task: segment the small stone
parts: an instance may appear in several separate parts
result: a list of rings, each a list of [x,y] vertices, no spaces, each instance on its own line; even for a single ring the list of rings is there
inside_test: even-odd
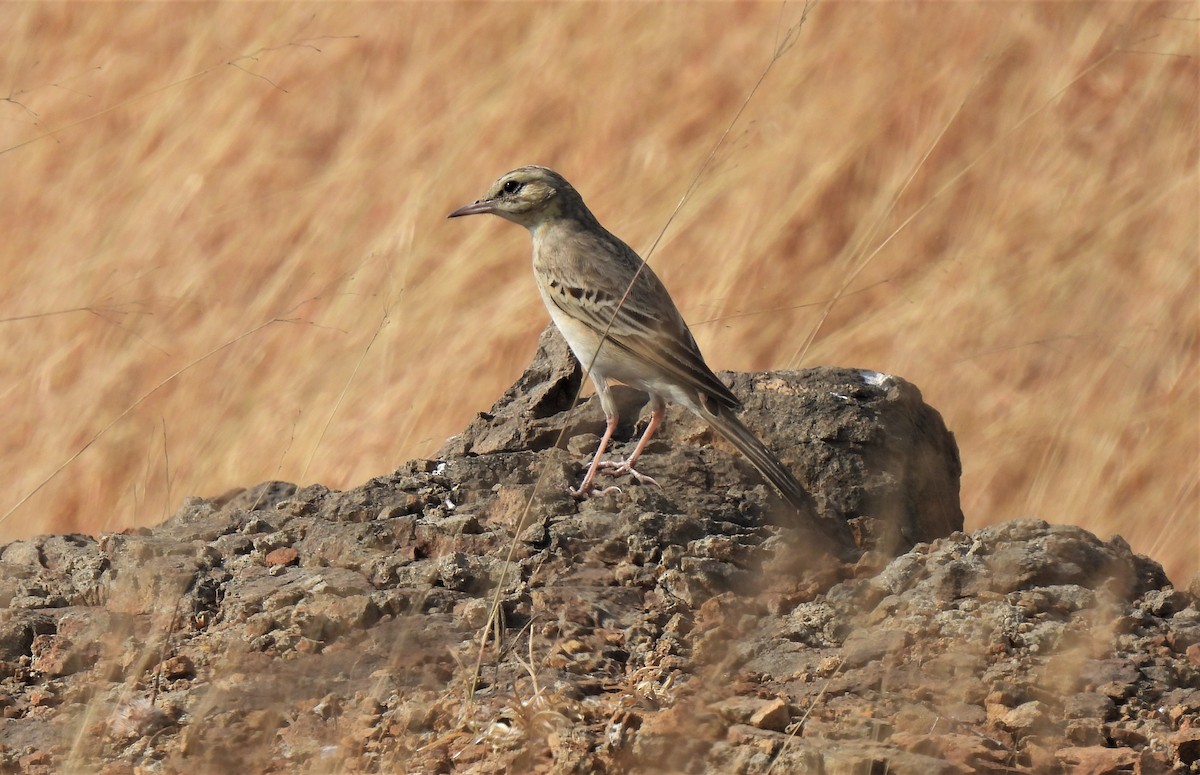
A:
[[[783,738],[778,734],[768,731],[764,731],[745,724],[731,724],[726,732],[726,741],[736,746],[752,746],[761,750],[769,755],[773,754]]]
[[[322,651],[323,645],[320,641],[307,637],[300,637],[295,646],[295,650],[301,653],[310,654],[316,654]]]
[[[69,638],[49,635],[36,635],[30,649],[33,656],[32,669],[46,676],[57,677],[77,672],[88,666],[92,660],[87,659],[88,655],[84,649],[76,648]]]
[[[167,678],[173,680],[195,677],[195,666],[191,659],[183,655],[178,655],[168,659],[162,663],[162,675]]]
[[[752,726],[762,729],[781,732],[785,730],[790,721],[790,712],[788,704],[780,698],[776,698],[752,713],[748,721]]]
[[[332,694],[327,694],[312,708],[312,712],[320,718],[327,720],[341,713],[341,707],[340,702],[336,696]]]
[[[1183,724],[1183,720],[1194,710],[1183,704],[1177,704],[1172,706],[1168,712],[1168,717],[1173,726],[1179,728]]]
[[[1141,674],[1129,659],[1112,658],[1114,659],[1090,660],[1081,667],[1080,675],[1088,687],[1093,687],[1098,692],[1115,700],[1123,700],[1134,692]]]
[[[1046,720],[1046,709],[1044,704],[1038,701],[1031,701],[1020,705],[1005,714],[1001,722],[1005,727],[1012,731],[1027,734],[1035,731]]]
[[[381,510],[378,519],[383,520],[396,519],[402,517],[422,513],[425,503],[425,499],[414,493],[404,493],[399,502],[388,505]]]
[[[471,627],[482,627],[486,622],[491,610],[491,602],[481,599],[471,598],[456,605],[454,611],[455,618]]]
[[[1145,598],[1146,607],[1156,616],[1168,618],[1177,612],[1187,607],[1190,597],[1184,592],[1171,588],[1150,591]]]
[[[715,703],[711,706],[721,717],[735,725],[748,725],[751,717],[768,703],[764,700],[753,697],[739,696],[734,696]]]
[[[986,722],[990,725],[996,725],[1001,724],[1005,716],[1010,710],[1007,706],[997,703],[987,703],[985,706],[985,716]]]
[[[1200,729],[1193,729],[1182,730],[1173,734],[1170,738],[1170,746],[1177,760],[1185,765],[1190,766],[1200,761]]]
[[[839,656],[826,656],[821,659],[817,666],[817,673],[822,677],[828,677],[832,675],[841,668],[843,661]]]
[[[1107,720],[1115,714],[1115,704],[1110,697],[1093,692],[1080,692],[1067,698],[1064,704],[1063,715],[1068,719],[1085,718]]]
[[[138,696],[129,699],[116,708],[108,719],[108,732],[115,739],[127,741],[151,735],[172,723],[174,719],[172,715],[156,705],[146,696]]]
[[[31,768],[36,767],[47,767],[51,765],[51,758],[50,754],[44,751],[37,751],[21,757],[18,761],[20,766],[21,771],[27,771]]]
[[[1102,725],[1093,719],[1069,721],[1066,726],[1065,735],[1067,740],[1077,746],[1084,747],[1103,746],[1106,741]]]
[[[38,686],[30,691],[28,699],[30,705],[36,707],[48,707],[56,704],[56,699],[53,693],[46,689]]]
[[[272,551],[266,555],[265,561],[267,565],[272,566],[281,567],[294,565],[297,562],[299,555],[298,551],[292,547],[281,547]]]
[[[1098,775],[1115,775],[1131,771],[1137,754],[1127,749],[1109,748],[1101,746],[1063,748],[1055,754],[1059,760],[1070,765],[1070,772],[1091,773]]]
[[[263,533],[268,533],[276,530],[270,523],[258,516],[252,516],[242,526],[239,531],[244,535],[249,535]]]
[[[305,516],[316,512],[316,506],[311,502],[286,499],[278,502],[275,506],[276,510],[288,513],[295,516]]]
[[[1006,687],[999,687],[988,693],[985,699],[985,704],[990,705],[1001,705],[1007,707],[1015,707],[1019,702],[1017,694],[1013,688],[1005,686]]]
[[[1126,748],[1143,748],[1149,741],[1147,736],[1140,731],[1129,727],[1117,725],[1114,725],[1108,728],[1108,736],[1115,745]]]

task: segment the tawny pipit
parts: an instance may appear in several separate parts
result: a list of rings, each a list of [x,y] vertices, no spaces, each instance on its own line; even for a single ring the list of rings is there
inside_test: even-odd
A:
[[[451,212],[449,218],[489,212],[526,227],[532,236],[534,274],[541,296],[560,332],[592,380],[607,420],[606,430],[579,489],[571,491],[580,497],[595,493],[596,473],[604,467],[616,475],[629,473],[642,482],[654,482],[633,468],[664,416],[665,401],[681,404],[708,422],[722,436],[739,449],[798,512],[812,512],[812,498],[786,468],[734,414],[743,405],[706,364],[687,325],[661,281],[634,251],[600,225],[574,188],[558,173],[540,166],[527,166],[506,173],[491,186],[484,198]],[[651,413],[649,423],[630,457],[619,464],[601,460],[619,419],[609,385],[612,379],[649,393]]]

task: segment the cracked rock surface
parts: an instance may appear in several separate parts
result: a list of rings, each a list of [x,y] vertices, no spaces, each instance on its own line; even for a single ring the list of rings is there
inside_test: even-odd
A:
[[[941,773],[1200,772],[1200,610],[1193,592],[1173,588],[1157,563],[1134,554],[1120,537],[1104,541],[1079,528],[1026,519],[965,533],[958,501],[959,460],[953,438],[916,389],[899,378],[843,368],[725,376],[747,405],[743,418],[811,490],[821,519],[843,521],[855,544],[830,548],[803,529],[778,527],[783,505],[752,468],[685,412],[674,409],[642,462],[661,488],[616,479],[622,491],[580,502],[570,497],[604,422],[592,398],[570,410],[581,377],[558,337],[547,333],[527,374],[429,461],[414,461],[346,493],[273,481],[214,499],[192,498],[161,526],[106,535],[41,537],[0,546],[0,772],[714,772]],[[636,437],[638,393],[623,391],[624,421],[614,456],[629,452]]]

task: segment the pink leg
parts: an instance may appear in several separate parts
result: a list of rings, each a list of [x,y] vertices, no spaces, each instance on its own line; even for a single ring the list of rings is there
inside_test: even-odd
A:
[[[599,455],[593,462],[593,468],[599,467],[605,469],[606,473],[615,476],[629,474],[642,484],[658,484],[654,479],[636,471],[633,467],[643,452],[653,434],[661,424],[665,414],[665,408],[660,404],[656,404],[652,409],[650,420],[647,427],[632,454],[624,461],[620,463],[606,462],[599,462]]]
[[[606,429],[598,447],[597,451],[579,488],[570,490],[571,495],[582,498],[594,495],[602,495],[615,491],[619,491],[619,488],[611,487],[596,490],[593,481],[601,464],[601,458],[617,426],[619,419],[615,413],[606,417]]]

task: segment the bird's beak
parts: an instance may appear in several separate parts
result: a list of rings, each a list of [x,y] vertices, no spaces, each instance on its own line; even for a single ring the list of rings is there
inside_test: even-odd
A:
[[[494,213],[494,204],[492,200],[485,199],[481,199],[457,209],[450,213],[447,217],[452,218],[475,214]]]

